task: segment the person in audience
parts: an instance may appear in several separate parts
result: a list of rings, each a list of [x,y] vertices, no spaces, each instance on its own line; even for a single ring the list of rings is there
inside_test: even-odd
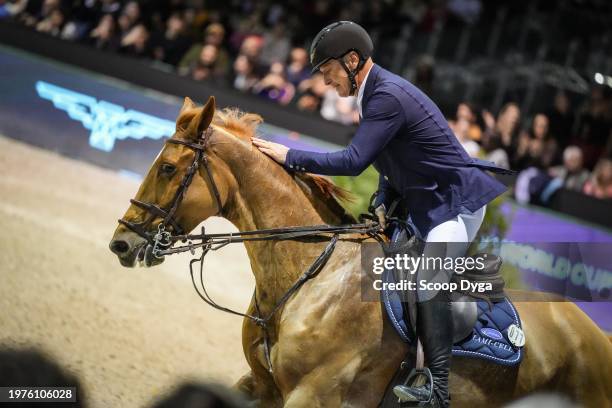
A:
[[[189,69],[189,76],[193,79],[199,81],[210,79],[218,79],[223,77],[223,73],[219,71],[216,65],[218,55],[218,51],[216,47],[212,45],[206,45],[201,49],[200,57]]]
[[[171,65],[177,65],[179,61],[191,45],[191,39],[187,34],[187,29],[186,24],[182,17],[181,13],[175,12],[168,18],[165,31],[162,33],[157,33],[152,40],[155,45],[153,49],[153,54],[155,59],[159,60]]]
[[[583,166],[583,158],[581,149],[576,146],[568,146],[563,153],[563,165],[554,167],[549,170],[549,174],[553,177],[562,180],[563,187],[570,190],[580,192],[589,177],[589,172]]]
[[[482,128],[478,125],[477,120],[478,117],[476,108],[471,103],[467,102],[462,102],[457,106],[456,117],[457,122],[461,120],[464,120],[468,123],[467,136],[469,139],[477,142],[481,140],[482,136]]]
[[[297,99],[297,106],[299,110],[309,112],[320,112],[321,107],[324,96],[329,87],[325,83],[323,77],[320,73],[315,73],[312,77],[301,82],[298,87],[299,93]]]
[[[122,39],[121,42],[120,51],[125,54],[136,57],[147,58],[151,57],[150,41],[149,43],[150,35],[148,29],[142,24],[138,24],[131,29]]]
[[[504,149],[510,161],[514,158],[518,136],[517,134],[520,124],[521,113],[517,104],[513,102],[509,102],[502,107],[496,119],[487,109],[482,112],[482,117],[486,128],[485,132],[488,139],[497,141],[501,144],[501,148]]]
[[[294,47],[290,54],[289,63],[285,70],[285,75],[287,79],[294,87],[298,87],[301,82],[310,77],[310,70],[308,66],[308,55],[306,50],[301,47]]]
[[[340,97],[335,90],[330,88],[325,91],[320,110],[321,116],[326,119],[348,125],[356,124],[359,120],[359,116],[357,104],[357,100],[355,96],[344,97]]]
[[[549,122],[548,118],[545,114],[539,113],[534,116],[530,129],[522,132],[519,137],[513,164],[515,168],[522,169],[529,167],[536,167],[541,169],[545,169],[551,166],[555,157],[557,148],[556,142],[549,132]]]
[[[583,190],[585,194],[598,198],[607,200],[612,199],[612,160],[608,158],[604,158],[599,160],[590,178],[585,183]]]
[[[271,66],[268,74],[253,86],[253,92],[268,99],[279,103],[282,105],[286,105],[290,103],[295,94],[295,88],[291,83],[287,81],[284,75],[284,68],[283,64],[279,62],[275,62]]]
[[[117,25],[112,14],[105,14],[101,19],[97,26],[90,33],[89,43],[98,49],[109,51],[117,51],[120,46],[120,40],[117,34]]]
[[[449,125],[461,145],[466,151],[470,157],[479,157],[480,150],[480,146],[475,141],[471,139],[469,135],[471,124],[468,119],[464,117],[460,117],[457,121],[449,121]]]
[[[233,66],[235,75],[233,83],[234,88],[244,92],[251,92],[253,87],[259,80],[255,72],[254,68],[254,64],[250,61],[248,57],[244,55],[239,55],[236,59]]]
[[[22,13],[25,9],[28,3],[28,0],[0,0],[0,20],[5,19],[12,18]]]
[[[36,26],[36,30],[53,36],[59,36],[62,30],[65,20],[65,16],[63,12],[58,8],[51,11],[49,15],[39,22]]]
[[[182,57],[179,63],[179,72],[187,70],[199,60],[202,49],[205,45],[211,45],[217,48],[216,66],[217,72],[221,72],[226,73],[229,67],[230,60],[228,52],[223,45],[225,36],[225,29],[221,23],[212,23],[205,28],[204,41],[201,43],[199,42],[191,46],[187,52]]]

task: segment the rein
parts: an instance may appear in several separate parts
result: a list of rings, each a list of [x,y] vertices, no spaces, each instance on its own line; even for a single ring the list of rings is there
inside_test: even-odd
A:
[[[157,204],[131,199],[132,204],[144,210],[148,215],[143,221],[138,223],[122,219],[117,221],[147,241],[144,253],[145,258],[152,256],[159,259],[167,255],[190,251],[193,256],[196,249],[202,249],[202,255],[191,260],[189,266],[192,283],[199,297],[215,309],[249,319],[263,330],[264,348],[269,372],[273,373],[270,355],[269,324],[275,315],[291,297],[307,281],[315,277],[332,255],[340,235],[353,234],[365,234],[383,243],[381,232],[377,221],[337,226],[325,225],[264,229],[233,233],[206,234],[203,226],[200,234],[185,234],[175,217],[177,211],[199,167],[203,165],[210,181],[217,208],[217,216],[223,213],[223,205],[220,194],[212,175],[205,152],[212,133],[210,125],[194,143],[176,139],[167,139],[166,143],[185,145],[195,151],[195,155],[193,161],[183,178],[168,209],[164,209]],[[229,244],[250,241],[275,241],[309,239],[330,240],[323,251],[283,295],[267,315],[262,316],[255,291],[254,298],[257,315],[252,315],[236,311],[216,303],[207,292],[204,282],[204,258],[208,252],[217,250]],[[195,263],[199,263],[199,279],[202,290],[197,285],[194,270]],[[153,221],[159,218],[163,219],[157,226],[157,233],[151,232]],[[180,241],[186,245],[173,246]],[[333,234],[331,239],[324,234]]]
[[[305,282],[315,277],[333,253],[340,234],[366,234],[380,242],[383,242],[378,225],[373,223],[364,223],[336,226],[325,225],[301,227],[291,227],[257,230],[234,233],[206,234],[203,226],[201,234],[177,236],[170,237],[173,242],[182,241],[189,241],[185,245],[163,249],[158,249],[154,256],[159,257],[188,251],[195,255],[195,248],[202,248],[201,257],[192,259],[189,264],[190,275],[194,289],[200,298],[206,303],[215,309],[251,320],[263,330],[264,351],[269,373],[273,374],[270,349],[269,323],[275,315],[290,298],[293,294],[297,292]],[[253,293],[257,315],[252,315],[234,310],[220,305],[212,299],[207,290],[204,281],[204,258],[208,252],[217,250],[229,244],[250,241],[271,241],[294,240],[306,238],[330,239],[322,234],[333,233],[333,236],[323,251],[282,296],[276,303],[270,312],[263,317],[258,302],[256,289]],[[195,263],[199,263],[199,288],[195,274],[194,267]],[[200,240],[196,243],[192,240]]]

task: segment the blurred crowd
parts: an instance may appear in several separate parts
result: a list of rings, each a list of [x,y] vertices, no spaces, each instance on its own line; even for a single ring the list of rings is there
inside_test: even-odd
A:
[[[335,2],[323,0],[304,2],[237,1],[219,2],[180,0],[158,0],[122,1],[116,0],[0,0],[0,18],[8,16],[39,31],[71,41],[88,44],[99,49],[152,60],[196,81],[224,82],[243,92],[251,93],[283,105],[292,104],[302,111],[319,112],[324,118],[346,124],[354,124],[358,118],[355,98],[341,99],[325,85],[320,74],[311,75],[306,43],[332,18],[341,18],[362,21],[371,8],[359,6],[341,7]],[[374,7],[378,14],[390,12],[390,7],[379,10],[381,3]]]
[[[325,84],[320,74],[311,75],[307,46],[318,30],[331,21],[341,19],[358,21],[369,30],[380,31],[388,22],[406,18],[421,29],[429,32],[441,15],[449,16],[468,24],[476,20],[482,11],[480,0],[428,1],[423,0],[360,2],[322,0],[284,1],[229,0],[225,2],[193,0],[0,0],[0,18],[9,17],[42,32],[68,40],[87,44],[98,49],[151,60],[197,81],[214,81],[283,105],[292,105],[303,111],[320,113],[324,118],[346,124],[356,124],[359,119],[355,97],[341,98]],[[469,154],[491,160],[502,166],[523,171],[516,189],[519,201],[545,203],[556,188],[563,187],[603,199],[612,199],[612,168],[611,155],[612,101],[611,88],[596,85],[582,105],[573,106],[567,93],[559,92],[551,102],[548,110],[526,117],[517,103],[508,102],[497,113],[479,108],[468,102],[460,103],[454,116],[449,118],[453,131]],[[416,61],[412,81],[428,94],[433,80],[433,62],[425,57]],[[387,42],[378,38],[382,48]]]
[[[519,201],[546,204],[557,189],[564,188],[602,199],[612,199],[612,93],[610,88],[594,85],[587,100],[577,108],[572,107],[568,95],[561,90],[556,94],[548,111],[536,113],[529,118],[524,118],[518,105],[513,102],[506,103],[495,117],[489,110],[480,110],[468,102],[460,103],[454,117],[449,119],[449,123],[458,140],[470,156],[484,158],[504,167],[520,172],[516,188],[516,197]]]
[[[468,102],[459,103],[454,118],[448,120],[455,135],[470,156],[484,158],[503,167],[520,171],[514,193],[519,202],[546,204],[557,189],[564,188],[602,199],[612,199],[612,89],[594,85],[589,97],[581,106],[574,108],[565,92],[559,91],[551,102],[549,110],[524,118],[518,105],[513,102],[506,103],[496,116],[487,110],[480,110]]]

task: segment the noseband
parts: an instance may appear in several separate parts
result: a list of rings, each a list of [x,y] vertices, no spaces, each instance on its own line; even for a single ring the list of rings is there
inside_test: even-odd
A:
[[[179,235],[185,234],[175,217],[175,214],[183,199],[201,163],[204,167],[211,183],[213,194],[216,201],[217,215],[222,213],[223,207],[219,191],[213,178],[205,152],[212,134],[212,129],[210,125],[194,143],[176,139],[168,139],[165,143],[184,145],[194,150],[195,154],[194,159],[191,165],[184,176],[176,192],[169,208],[165,209],[154,203],[146,202],[134,199],[130,199],[130,203],[142,209],[149,215],[144,221],[137,223],[119,218],[118,222],[145,239],[151,245],[155,248],[160,247],[169,247],[172,243],[172,234]],[[156,233],[150,232],[152,222],[157,218],[163,219],[158,225]],[[172,229],[172,232],[166,230],[169,225]]]

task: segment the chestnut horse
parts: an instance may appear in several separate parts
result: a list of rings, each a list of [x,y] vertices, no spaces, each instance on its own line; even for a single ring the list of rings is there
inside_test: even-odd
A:
[[[340,238],[332,255],[316,277],[306,282],[274,316],[269,327],[270,353],[273,372],[268,371],[262,329],[249,319],[244,319],[242,336],[244,352],[251,370],[235,385],[261,407],[377,407],[386,387],[408,349],[391,326],[380,303],[361,301],[360,238],[365,241],[366,235],[349,239]],[[177,120],[173,143],[166,143],[138,190],[136,199],[169,208],[181,181],[197,152],[188,144],[197,142],[205,129],[210,136],[205,147],[206,163],[197,170],[175,213],[175,221],[186,231],[193,230],[200,222],[220,212],[241,231],[292,226],[353,223],[336,198],[346,198],[345,192],[322,177],[286,170],[254,147],[249,140],[262,120],[259,116],[231,110],[216,111],[212,96],[202,109],[186,98]],[[516,302],[526,336],[523,361],[516,367],[505,367],[480,360],[456,357],[452,360],[451,391],[453,407],[493,407],[537,391],[551,391],[565,394],[589,407],[609,406],[612,387],[612,346],[608,338],[580,309],[570,302]],[[323,250],[327,242],[285,241],[245,242],[256,284],[257,302],[262,316],[267,314],[278,300]],[[133,266],[147,241],[122,223],[115,231],[110,247],[124,266]],[[122,220],[138,223],[152,216],[139,206],[131,204]],[[154,216],[148,230],[154,232],[161,219]],[[255,302],[252,298],[248,313],[255,314]]]

